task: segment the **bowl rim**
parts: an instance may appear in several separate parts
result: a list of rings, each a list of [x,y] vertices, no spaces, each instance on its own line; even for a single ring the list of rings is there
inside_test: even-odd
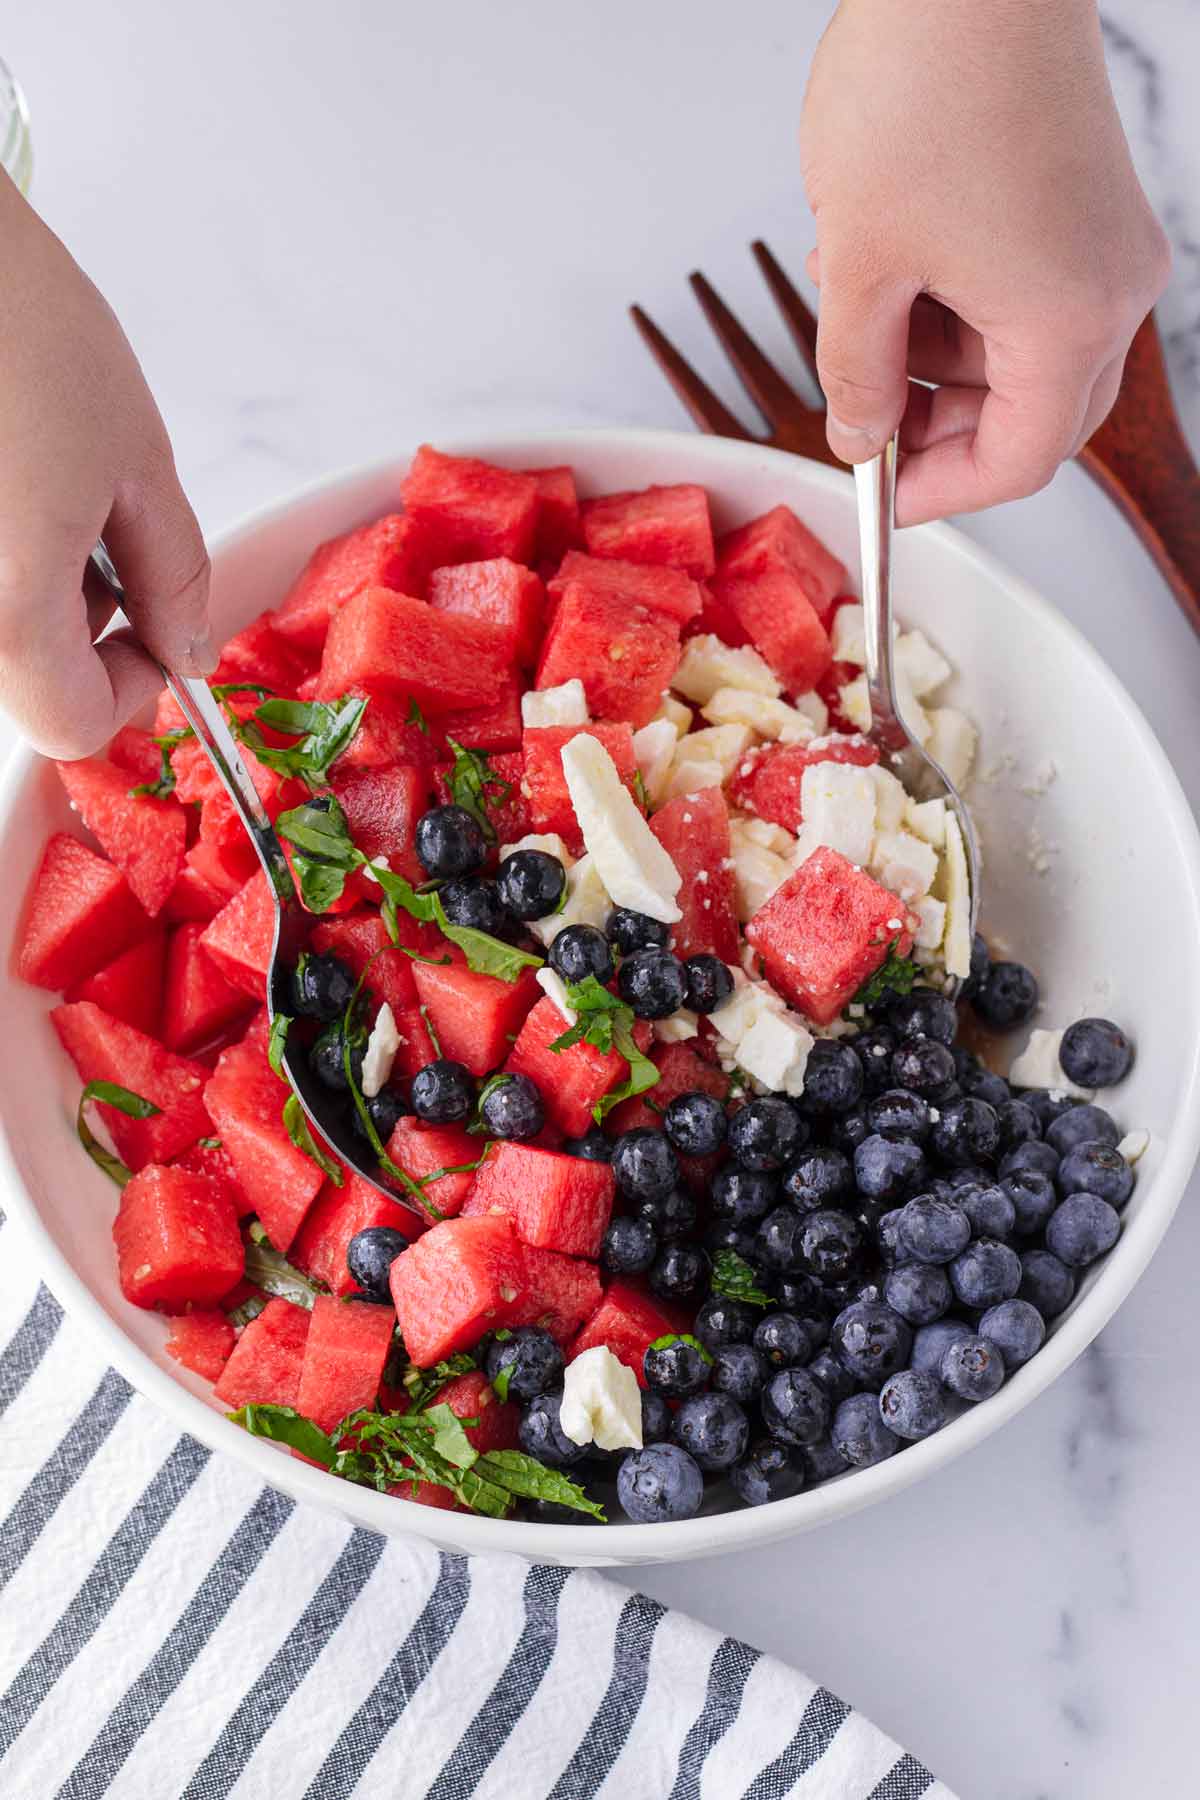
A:
[[[996,1395],[897,1456],[760,1508],[744,1507],[662,1525],[613,1520],[600,1535],[577,1526],[485,1518],[411,1506],[400,1516],[393,1497],[341,1482],[251,1437],[141,1350],[110,1316],[53,1241],[24,1185],[0,1115],[0,1189],[10,1218],[21,1227],[38,1271],[66,1311],[81,1323],[121,1374],[206,1447],[235,1456],[267,1484],[387,1535],[417,1535],[471,1553],[506,1552],[563,1564],[619,1564],[681,1560],[762,1546],[864,1509],[952,1462],[1000,1429],[1057,1379],[1093,1340],[1137,1282],[1170,1224],[1200,1150],[1200,1038],[1198,1033],[1190,1047],[1176,1120],[1153,1181],[1153,1204],[1139,1210],[1075,1311],[1058,1324],[1040,1352],[1009,1379]],[[1101,682],[1139,741],[1163,792],[1200,933],[1200,833],[1174,768],[1140,709],[1090,641],[1029,583],[948,523],[915,527],[944,546],[945,553],[1020,601]],[[764,445],[643,427],[555,428],[525,431],[488,423],[435,440],[448,453],[536,459],[540,447],[571,461],[571,447],[658,451],[666,459],[678,448],[718,468],[744,462],[790,469],[799,460],[810,483],[844,495],[851,475]],[[212,538],[214,562],[310,500],[386,476],[409,460],[403,454],[341,468],[248,512]],[[0,819],[41,760],[28,746],[17,745],[0,774]]]

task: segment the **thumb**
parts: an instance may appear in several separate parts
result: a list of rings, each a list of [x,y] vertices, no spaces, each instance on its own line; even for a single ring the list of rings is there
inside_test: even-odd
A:
[[[216,667],[217,655],[212,646],[208,616],[209,560],[197,520],[181,488],[169,450],[165,450],[148,473],[136,481],[119,485],[104,533],[105,544],[121,578],[129,621],[149,653],[169,668],[185,674],[209,674]]]
[[[819,378],[827,403],[827,437],[831,449],[843,462],[858,463],[878,453],[898,426],[905,410],[908,392],[907,367],[909,320],[915,289],[879,279],[863,269],[861,255],[843,260],[825,246],[820,254],[821,295],[816,352]]]

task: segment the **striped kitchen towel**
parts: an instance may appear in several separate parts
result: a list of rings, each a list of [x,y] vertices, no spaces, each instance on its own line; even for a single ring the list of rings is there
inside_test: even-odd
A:
[[[295,1504],[172,1429],[98,1354],[32,1273],[14,1226],[0,1228],[0,1752],[0,1795],[10,1800],[342,1800],[746,1800],[954,1800],[918,1762],[833,1695],[779,1662],[590,1572],[439,1553],[419,1541],[386,1540]]]

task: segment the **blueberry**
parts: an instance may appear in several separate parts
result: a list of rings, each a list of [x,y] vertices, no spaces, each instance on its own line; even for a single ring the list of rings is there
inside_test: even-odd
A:
[[[441,1124],[461,1121],[470,1115],[475,1101],[475,1082],[469,1071],[460,1062],[440,1057],[424,1066],[412,1079],[411,1100],[414,1113],[424,1121]]]
[[[934,1151],[946,1164],[987,1163],[995,1157],[999,1142],[999,1122],[995,1108],[983,1100],[965,1097],[943,1104],[932,1128],[931,1143]]]
[[[955,1319],[942,1319],[916,1330],[914,1337],[910,1360],[910,1367],[938,1373],[945,1352],[949,1345],[961,1339],[973,1337],[971,1327],[963,1321]]]
[[[727,965],[714,955],[703,953],[685,959],[683,966],[686,988],[686,1005],[694,1012],[704,1015],[714,1012],[732,995],[734,987],[733,975]]]
[[[639,1018],[655,1020],[665,1018],[675,1013],[685,1004],[686,988],[683,966],[669,950],[652,947],[636,951],[622,961],[618,976],[618,987],[621,996]]]
[[[968,1334],[952,1343],[944,1351],[939,1370],[941,1380],[952,1393],[969,1402],[978,1402],[986,1399],[998,1391],[1005,1378],[1006,1370],[1002,1356],[995,1345],[985,1338]]]
[[[930,1107],[923,1098],[905,1089],[893,1088],[885,1090],[870,1101],[867,1108],[867,1120],[871,1131],[889,1139],[908,1140],[919,1143],[927,1137],[931,1127]]]
[[[992,1172],[981,1165],[965,1164],[946,1171],[944,1175],[925,1184],[924,1192],[935,1192],[944,1198],[957,1199],[960,1190],[990,1186],[993,1180]]]
[[[981,934],[977,932],[973,934],[969,973],[961,988],[961,997],[965,999],[973,999],[986,978],[990,965],[990,957],[987,945]]]
[[[956,1077],[953,1055],[946,1045],[931,1037],[917,1037],[905,1040],[893,1051],[888,1066],[888,1080],[897,1086],[931,1100],[938,1100]],[[887,1086],[888,1081],[880,1082],[880,1088]]]
[[[715,1216],[742,1224],[754,1223],[765,1217],[779,1196],[779,1184],[770,1173],[727,1166],[717,1171],[711,1183],[712,1210]]]
[[[1033,1249],[1021,1253],[1022,1279],[1017,1297],[1029,1301],[1048,1320],[1058,1316],[1069,1304],[1075,1292],[1075,1279],[1072,1271],[1063,1264],[1058,1257],[1045,1250]]]
[[[821,1385],[829,1396],[831,1405],[835,1407],[857,1389],[857,1382],[855,1377],[831,1350],[826,1349],[819,1352],[808,1366],[808,1371]]]
[[[847,1465],[859,1468],[871,1466],[891,1456],[901,1447],[901,1441],[884,1423],[880,1415],[877,1396],[870,1393],[860,1393],[851,1396],[839,1404],[834,1415],[830,1436],[832,1445]]]
[[[956,1191],[956,1201],[968,1218],[973,1236],[1005,1240],[1014,1232],[1016,1224],[1016,1209],[1010,1194],[1000,1185],[990,1183],[984,1186],[973,1184],[964,1186]]]
[[[1024,1100],[1007,1099],[995,1106],[999,1128],[999,1152],[1003,1156],[1023,1143],[1041,1139],[1042,1127],[1035,1110]]]
[[[805,1069],[803,1099],[806,1112],[843,1113],[856,1104],[863,1092],[863,1065],[855,1049],[850,1044],[831,1039],[818,1039],[811,1048]]]
[[[644,1387],[641,1391],[642,1432],[643,1445],[669,1442],[673,1423],[673,1414],[667,1400],[662,1396]]]
[[[926,1169],[926,1161],[920,1146],[907,1140],[891,1140],[873,1133],[859,1145],[854,1154],[855,1185],[864,1197],[892,1202],[918,1184]]]
[[[990,1308],[979,1322],[979,1334],[998,1348],[1009,1371],[1027,1362],[1041,1346],[1045,1338],[1045,1321],[1032,1303],[1012,1297]]]
[[[660,1246],[657,1235],[650,1220],[642,1216],[613,1218],[604,1234],[600,1257],[601,1266],[608,1274],[621,1275],[644,1272],[649,1269],[658,1254]]]
[[[910,1258],[922,1263],[947,1264],[966,1248],[971,1236],[971,1224],[963,1208],[952,1201],[921,1195],[909,1201],[903,1209],[897,1232],[900,1245]]]
[[[1038,1005],[1039,991],[1036,979],[1024,965],[1011,961],[992,962],[972,999],[975,1009],[987,1024],[998,1030],[1008,1030],[1027,1022]]]
[[[783,1191],[785,1198],[801,1210],[810,1210],[835,1204],[850,1193],[852,1186],[852,1170],[847,1156],[840,1150],[829,1147],[813,1147],[801,1152],[784,1178]]]
[[[905,1208],[901,1206],[890,1210],[881,1215],[876,1224],[875,1233],[881,1259],[885,1267],[891,1267],[907,1259],[908,1254],[902,1243],[900,1235],[900,1225]]]
[[[879,1396],[879,1410],[882,1421],[889,1430],[901,1438],[912,1441],[923,1439],[941,1428],[948,1421],[945,1395],[939,1378],[930,1372],[907,1369],[898,1372],[886,1382]]]
[[[1001,1157],[997,1170],[1003,1181],[1013,1174],[1030,1172],[1052,1177],[1057,1173],[1060,1155],[1050,1143],[1037,1140],[1031,1140],[1021,1144]]]
[[[678,1094],[668,1103],[663,1116],[663,1129],[669,1141],[681,1155],[702,1156],[714,1154],[725,1140],[728,1122],[723,1103],[711,1094],[698,1090]]]
[[[861,1090],[867,1097],[893,1084],[892,1061],[898,1042],[896,1034],[882,1024],[860,1034],[853,1040],[853,1048],[859,1062],[861,1078]]]
[[[1036,1236],[1044,1229],[1057,1203],[1057,1196],[1054,1185],[1049,1176],[1032,1169],[1024,1169],[1004,1176],[1000,1185],[1013,1204],[1015,1215],[1015,1233],[1020,1239]]]
[[[292,974],[290,984],[291,1003],[295,1014],[328,1023],[339,1019],[344,1015],[355,990],[356,978],[348,966],[332,954],[316,954],[309,952],[300,957]]]
[[[1020,1258],[1010,1246],[991,1239],[981,1238],[972,1242],[949,1266],[949,1278],[956,1296],[964,1305],[976,1308],[986,1308],[1011,1299],[1019,1289],[1022,1272]]]
[[[758,1314],[756,1308],[746,1302],[728,1298],[723,1295],[712,1295],[697,1312],[694,1324],[694,1333],[709,1350],[714,1351],[719,1347],[731,1344],[748,1344],[752,1339]]]
[[[770,1269],[788,1273],[805,1272],[804,1237],[805,1218],[791,1206],[780,1206],[773,1209],[762,1221],[756,1237],[756,1247],[761,1261]]]
[[[783,1310],[765,1313],[754,1331],[753,1344],[773,1369],[805,1365],[810,1360],[815,1346],[806,1325],[794,1314]]]
[[[711,1277],[711,1259],[705,1250],[695,1245],[676,1242],[663,1247],[649,1272],[649,1283],[653,1291],[662,1298],[670,1300],[699,1300],[707,1291]]]
[[[834,1322],[831,1343],[842,1362],[863,1383],[879,1388],[887,1378],[907,1364],[912,1344],[912,1330],[908,1323],[884,1302],[856,1301],[843,1310]]]
[[[663,1133],[654,1128],[640,1127],[624,1133],[615,1141],[611,1161],[618,1189],[632,1201],[637,1202],[663,1197],[677,1185],[680,1173],[677,1157]]]
[[[521,1141],[534,1137],[544,1128],[545,1111],[540,1090],[531,1078],[519,1073],[500,1076],[494,1085],[489,1086],[480,1103],[480,1118],[489,1136],[494,1138]]]
[[[563,1396],[562,1388],[536,1394],[524,1408],[518,1426],[518,1439],[521,1450],[543,1464],[553,1467],[567,1466],[581,1460],[585,1453],[585,1446],[575,1444],[563,1431],[560,1419],[560,1409]]]
[[[1050,1125],[1080,1104],[1075,1097],[1047,1090],[1029,1090],[1021,1092],[1020,1097],[1035,1113],[1042,1128],[1043,1136],[1047,1133]]]
[[[405,1116],[407,1108],[403,1094],[396,1087],[388,1086],[380,1090],[378,1094],[365,1099],[365,1106],[379,1140],[386,1145],[401,1117]],[[351,1109],[350,1118],[355,1133],[365,1141],[369,1141],[367,1132],[356,1105]]]
[[[981,1067],[958,1077],[964,1095],[983,1100],[998,1110],[1011,1102],[1011,1091],[1006,1081],[985,1068]]]
[[[346,1250],[347,1269],[361,1291],[372,1298],[386,1300],[390,1298],[389,1278],[392,1262],[409,1247],[409,1240],[399,1231],[387,1226],[366,1227],[351,1237]]]
[[[669,943],[670,927],[644,914],[628,908],[617,908],[608,917],[604,931],[610,943],[624,956],[628,957],[645,948],[663,948]]]
[[[884,1297],[888,1305],[910,1324],[920,1326],[936,1321],[946,1313],[952,1302],[953,1296],[949,1279],[944,1268],[916,1262],[901,1263],[888,1273],[884,1283]]]
[[[504,909],[513,919],[524,922],[540,919],[553,914],[560,903],[566,884],[566,871],[561,861],[547,852],[529,849],[517,851],[504,859],[500,865],[497,881],[499,896]]]
[[[415,833],[416,856],[431,879],[444,880],[475,873],[484,863],[487,851],[486,841],[479,822],[461,806],[442,805],[425,812],[418,821]]]
[[[1117,1150],[1100,1143],[1084,1143],[1069,1152],[1060,1163],[1057,1179],[1060,1193],[1065,1197],[1078,1192],[1087,1192],[1107,1201],[1116,1209],[1123,1207],[1133,1190],[1134,1172]]]
[[[828,1436],[814,1445],[804,1447],[798,1454],[806,1482],[810,1485],[817,1485],[845,1473],[849,1464]]]
[[[505,1398],[516,1401],[529,1401],[553,1388],[559,1387],[563,1379],[564,1361],[562,1350],[546,1330],[535,1326],[520,1326],[503,1337],[495,1337],[489,1342],[484,1361],[484,1371],[494,1387],[505,1369],[509,1370]]]
[[[1094,1088],[1110,1087],[1123,1080],[1128,1074],[1133,1062],[1133,1047],[1125,1033],[1113,1021],[1091,1017],[1076,1021],[1064,1031],[1059,1054],[1060,1065],[1069,1079],[1081,1087]]]
[[[550,944],[547,959],[551,967],[566,984],[579,984],[591,976],[604,986],[613,978],[614,966],[608,940],[598,928],[585,924],[568,925],[557,933]]]
[[[855,1272],[862,1258],[864,1241],[862,1229],[847,1213],[834,1209],[820,1209],[802,1217],[799,1239],[799,1245],[804,1268],[823,1282],[834,1282],[845,1279]]]
[[[947,1046],[953,1043],[957,1027],[956,1008],[950,999],[932,989],[917,989],[893,1000],[886,1010],[886,1022],[902,1040],[917,1037],[931,1038]]]
[[[704,1484],[700,1469],[691,1456],[677,1445],[670,1443],[655,1443],[629,1453],[620,1464],[617,1480],[618,1500],[627,1517],[635,1523],[655,1523],[680,1521],[695,1516],[703,1502]]]
[[[752,1228],[727,1219],[717,1219],[706,1228],[703,1235],[704,1246],[714,1258],[721,1250],[730,1250],[757,1269],[763,1265],[756,1234]]]
[[[749,1422],[745,1410],[727,1392],[712,1392],[685,1399],[676,1410],[673,1428],[673,1440],[692,1457],[701,1469],[707,1472],[721,1472],[727,1470],[744,1455],[749,1440]]]
[[[1064,1199],[1051,1218],[1046,1228],[1047,1249],[1072,1269],[1085,1268],[1111,1249],[1120,1234],[1121,1226],[1119,1215],[1112,1205],[1091,1193],[1080,1191]]]
[[[565,1139],[560,1147],[562,1153],[584,1160],[603,1162],[611,1162],[613,1145],[598,1126],[592,1126],[582,1136]]]
[[[697,1220],[697,1206],[695,1198],[687,1188],[680,1186],[673,1189],[666,1195],[642,1202],[638,1209],[639,1215],[650,1223],[661,1242],[689,1236],[694,1230]]]
[[[822,1311],[821,1304],[825,1289],[816,1278],[806,1273],[775,1274],[769,1278],[771,1290],[782,1309],[795,1312],[804,1317],[814,1335],[818,1332],[817,1314]],[[821,1342],[828,1338],[828,1325],[822,1315]]]
[[[865,1105],[860,1102],[844,1113],[832,1115],[826,1125],[826,1133],[832,1148],[850,1155],[871,1132],[867,1123]]]
[[[1085,1143],[1094,1142],[1115,1148],[1121,1137],[1120,1129],[1105,1109],[1092,1104],[1078,1104],[1055,1120],[1045,1131],[1045,1140],[1061,1158]]]
[[[465,876],[445,883],[439,890],[439,900],[451,924],[482,931],[493,936],[502,931],[506,924],[505,912],[496,883],[476,876]]]
[[[762,1393],[761,1404],[763,1423],[771,1437],[794,1447],[815,1443],[829,1431],[831,1410],[830,1396],[809,1370],[795,1367],[778,1370],[770,1377]]]
[[[644,1353],[643,1372],[646,1385],[669,1398],[682,1398],[699,1393],[708,1383],[711,1359],[699,1345],[679,1335],[652,1343]]]
[[[807,1139],[807,1130],[796,1109],[785,1099],[775,1095],[753,1100],[735,1112],[728,1126],[728,1146],[731,1156],[741,1167],[754,1171],[771,1171],[783,1168],[799,1154]]]
[[[713,1390],[728,1394],[744,1408],[750,1409],[757,1403],[763,1387],[771,1371],[767,1360],[759,1350],[749,1343],[723,1343],[714,1351],[710,1380]]]
[[[802,1476],[787,1447],[772,1439],[764,1439],[753,1445],[742,1460],[730,1470],[730,1484],[736,1496],[748,1505],[763,1505],[794,1493],[802,1485]]]

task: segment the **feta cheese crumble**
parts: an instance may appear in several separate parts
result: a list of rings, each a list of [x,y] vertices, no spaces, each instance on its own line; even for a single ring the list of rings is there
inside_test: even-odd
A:
[[[376,1097],[390,1078],[395,1057],[400,1046],[401,1040],[390,1003],[383,1002],[376,1017],[363,1056],[360,1085],[363,1096],[368,1099]]]
[[[640,1389],[634,1371],[621,1362],[606,1345],[597,1345],[581,1353],[566,1366],[559,1421],[564,1435],[577,1445],[593,1443],[602,1450],[642,1447],[642,1415]]]
[[[752,647],[732,648],[713,635],[707,634],[688,639],[672,685],[688,699],[702,705],[708,702],[719,689],[729,687],[741,689],[775,698],[781,693],[781,684],[765,660]]]
[[[1064,1031],[1036,1028],[1032,1032],[1025,1048],[1012,1063],[1009,1072],[1009,1081],[1016,1087],[1045,1089],[1084,1101],[1090,1101],[1094,1096],[1094,1090],[1086,1089],[1072,1083],[1061,1066],[1060,1051]]]
[[[612,758],[598,740],[583,732],[563,745],[561,760],[568,789],[585,844],[605,889],[615,906],[629,907],[663,923],[673,924],[683,917],[676,900],[683,879],[621,780]]]
[[[522,725],[527,728],[582,725],[590,722],[585,691],[580,678],[572,678],[566,682],[550,688],[524,692],[521,699]]]

